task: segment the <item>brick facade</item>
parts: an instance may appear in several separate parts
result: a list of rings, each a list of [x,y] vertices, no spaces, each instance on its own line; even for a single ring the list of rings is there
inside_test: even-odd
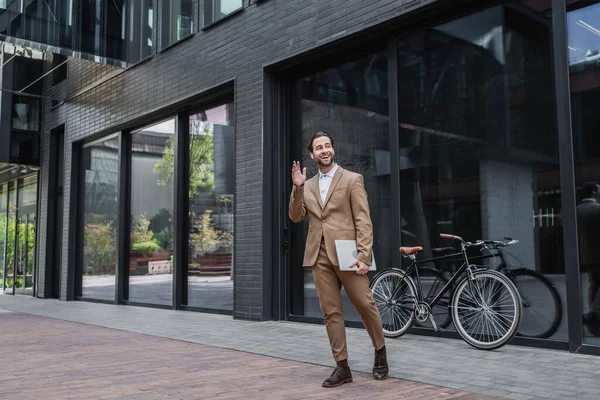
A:
[[[236,139],[236,221],[235,230],[236,274],[234,290],[234,318],[261,320],[267,315],[263,294],[263,259],[270,256],[262,253],[262,222],[264,212],[262,197],[263,161],[261,157],[263,138],[263,66],[313,49],[432,3],[437,0],[244,0],[244,10],[227,18],[126,70],[115,67],[74,59],[69,61],[69,78],[52,88],[50,75],[46,83],[46,93],[41,176],[38,295],[45,298],[44,283],[47,277],[45,248],[47,228],[48,182],[50,129],[65,123],[64,226],[61,289],[61,300],[67,297],[67,270],[69,248],[75,244],[69,242],[71,167],[73,143],[97,134],[116,131],[133,119],[147,115],[151,119],[153,112],[225,82],[235,81]],[[62,99],[65,103],[52,109],[52,99]],[[200,14],[197,23],[202,21],[202,8],[196,4]]]

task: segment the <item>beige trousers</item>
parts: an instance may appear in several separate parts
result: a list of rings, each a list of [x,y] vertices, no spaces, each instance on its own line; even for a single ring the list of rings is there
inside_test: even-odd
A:
[[[340,271],[339,267],[334,266],[328,258],[325,246],[322,241],[317,262],[312,268],[312,272],[321,308],[324,315],[324,321],[335,361],[348,359],[341,293],[340,294],[342,284],[346,292],[359,313],[375,349],[380,350],[385,344],[381,319],[370,289],[368,277],[364,275],[359,275],[352,271]]]

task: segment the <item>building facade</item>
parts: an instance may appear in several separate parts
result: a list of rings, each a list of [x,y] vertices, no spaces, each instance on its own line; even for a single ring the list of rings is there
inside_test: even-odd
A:
[[[516,343],[600,354],[600,339],[592,319],[599,302],[600,252],[596,261],[596,212],[600,149],[594,130],[600,93],[600,1],[578,0],[469,1],[421,0],[326,1],[301,0],[53,1],[0,1],[0,38],[4,40],[0,126],[0,252],[3,293],[224,313],[240,319],[321,322],[321,315],[310,271],[300,265],[308,224],[292,224],[287,215],[292,160],[300,160],[311,176],[317,172],[306,148],[308,137],[322,129],[334,135],[337,163],[364,176],[375,233],[375,253],[379,269],[402,266],[398,246],[422,245],[425,257],[435,257],[454,245],[438,236],[449,232],[469,240],[518,238],[504,262],[538,272],[544,279],[523,278],[519,285],[526,307]],[[359,326],[360,318],[344,296],[347,323]],[[452,328],[436,333],[425,324],[412,329],[416,333],[456,336]],[[436,261],[429,266],[442,270],[453,267]]]

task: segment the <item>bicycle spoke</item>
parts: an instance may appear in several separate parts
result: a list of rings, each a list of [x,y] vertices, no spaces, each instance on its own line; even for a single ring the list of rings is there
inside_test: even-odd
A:
[[[507,282],[497,276],[495,272],[477,272],[473,279],[463,281],[457,291],[452,309],[456,327],[458,331],[465,340],[476,347],[487,348],[495,348],[505,343],[516,331],[518,316],[517,304],[518,294],[514,287],[507,286]]]

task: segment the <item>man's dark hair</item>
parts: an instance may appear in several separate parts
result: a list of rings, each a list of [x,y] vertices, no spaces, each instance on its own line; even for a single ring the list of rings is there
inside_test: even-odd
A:
[[[323,137],[327,137],[329,138],[331,142],[331,146],[334,147],[334,140],[328,132],[323,131],[319,131],[312,136],[309,142],[308,149],[308,150],[311,154],[313,151],[313,143],[316,138]]]
[[[594,193],[598,191],[598,182],[592,181],[588,181],[583,184],[583,194],[585,197],[589,197],[594,195]]]

